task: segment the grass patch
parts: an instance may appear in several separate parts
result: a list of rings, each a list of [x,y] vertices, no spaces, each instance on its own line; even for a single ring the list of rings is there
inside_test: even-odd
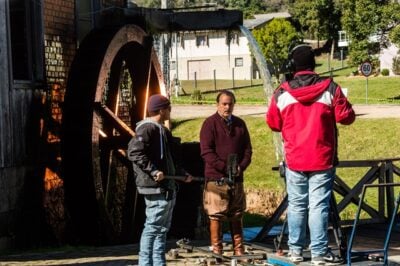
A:
[[[266,220],[266,216],[258,214],[253,214],[245,212],[243,216],[243,224],[247,227],[257,227],[261,225],[265,224]]]
[[[400,79],[397,77],[380,76],[374,77],[373,76],[368,78],[368,89],[367,86],[367,78],[359,76],[354,77],[339,77],[335,78],[335,81],[340,84],[342,88],[348,88],[348,97],[351,102],[355,104],[383,104],[381,103],[390,104],[400,104]]]
[[[373,159],[396,158],[400,158],[400,147],[398,144],[398,134],[400,131],[400,119],[390,118],[382,119],[357,119],[351,126],[346,126],[338,125],[339,135],[339,160],[364,160]],[[275,155],[275,148],[271,131],[266,125],[263,117],[243,116],[249,130],[253,147],[253,155],[251,164],[245,173],[245,187],[248,188],[272,190],[279,192],[284,192],[284,181],[277,172],[272,170],[271,167],[279,165]],[[188,120],[174,120],[173,134],[181,138],[183,142],[199,141],[199,133],[204,118],[199,118]],[[337,175],[343,179],[351,188],[366,174],[369,168],[337,168]],[[342,213],[342,219],[353,219],[356,211],[356,206],[354,205],[345,209]],[[377,206],[377,198],[376,190],[371,190],[367,195],[367,202],[373,206]],[[400,182],[400,178],[396,176],[394,182]],[[399,193],[400,189],[395,189],[396,193]],[[342,199],[338,195],[337,202]]]
[[[353,125],[347,126],[338,125],[339,133],[339,160],[361,160],[391,158],[400,157],[400,148],[398,144],[398,134],[400,130],[400,119],[384,118],[386,119],[357,119]],[[316,72],[324,76],[332,75],[337,83],[343,88],[348,88],[348,99],[354,104],[400,104],[400,81],[399,77],[377,76],[368,77],[368,91],[366,85],[367,79],[363,76],[352,76],[358,67],[347,67],[347,61],[333,60],[329,61],[329,68],[327,54],[316,58]],[[252,162],[245,174],[245,187],[252,189],[261,189],[284,192],[284,180],[271,168],[279,163],[276,158],[272,132],[266,125],[263,117],[242,116],[249,129],[253,147],[253,155]],[[264,104],[268,101],[261,80],[251,82],[247,81],[235,81],[235,94],[238,104]],[[181,137],[183,142],[199,141],[199,133],[204,118],[181,120],[174,121],[174,135]],[[199,81],[196,85],[201,94],[201,104],[214,104],[218,92],[214,89],[233,88],[232,80],[219,80],[216,85],[209,81]],[[337,175],[343,179],[352,188],[367,172],[370,168],[337,168]],[[246,226],[258,226],[265,224],[265,215],[254,215],[247,213],[244,218]],[[350,220],[354,218],[358,206],[352,205],[341,212],[342,219]],[[371,189],[366,196],[366,202],[376,208],[378,198],[376,190]],[[190,95],[171,98],[174,104],[192,104]],[[182,81],[182,86],[188,95],[195,89],[193,81]],[[400,182],[400,178],[396,176],[394,182]],[[396,188],[394,193],[399,193],[400,189]],[[337,201],[341,201],[341,197],[337,195]],[[360,217],[366,217],[363,212]],[[331,67],[334,71],[330,72]]]
[[[339,156],[340,160],[361,160],[391,158],[400,157],[400,147],[398,144],[398,134],[400,131],[400,119],[392,118],[385,118],[383,119],[357,119],[352,125],[348,126],[338,125],[339,135]],[[250,133],[253,149],[253,153],[252,162],[246,172],[245,185],[254,188],[266,188],[275,190],[279,190],[283,189],[283,183],[277,172],[270,169],[278,164],[275,154],[275,148],[271,131],[266,125],[263,117],[242,116],[246,123]],[[204,118],[186,120],[174,120],[173,134],[181,138],[183,142],[199,141],[199,133]],[[346,181],[352,184],[359,180],[365,172],[365,169],[360,168],[354,169],[344,168],[346,169],[338,169],[339,176],[343,177]]]
[[[357,67],[347,67],[347,61],[343,63],[344,68],[342,68],[342,64],[340,60],[334,60],[330,61],[330,67],[334,70],[332,73],[335,81],[343,88],[347,88],[349,100],[354,104],[400,104],[400,80],[398,77],[380,76],[372,76],[368,77],[368,90],[366,84],[367,79],[363,76],[353,76],[352,73],[357,70]],[[196,89],[201,93],[201,104],[214,104],[218,90],[223,89],[232,89],[234,83],[230,80],[216,80],[217,84],[215,87],[214,80],[197,80],[197,88],[194,87],[194,81],[181,81],[182,86],[187,95],[181,95],[178,97],[172,97],[173,104],[193,104],[190,94]],[[262,80],[236,80],[234,89],[237,102],[241,104],[264,104],[268,101],[262,84]],[[316,72],[320,73],[324,76],[330,76],[327,57],[325,54],[317,58]],[[279,86],[275,82],[274,87]]]

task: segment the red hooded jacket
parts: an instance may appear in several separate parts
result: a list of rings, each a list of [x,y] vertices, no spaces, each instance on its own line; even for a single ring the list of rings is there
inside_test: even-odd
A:
[[[340,88],[331,78],[322,78],[312,71],[302,71],[296,73],[293,79],[280,85],[275,91],[266,115],[266,121],[268,125],[273,131],[282,132],[285,154],[285,160],[289,169],[296,171],[319,171],[328,169],[337,165],[337,130],[336,123],[347,125],[351,124],[355,119],[355,112]]]

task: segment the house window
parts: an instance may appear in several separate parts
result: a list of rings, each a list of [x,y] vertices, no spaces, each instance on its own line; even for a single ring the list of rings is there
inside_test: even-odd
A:
[[[27,0],[15,0],[9,1],[10,19],[11,58],[12,62],[12,74],[14,80],[19,80],[40,81],[44,80],[43,49],[42,11],[43,2],[40,0],[35,1],[31,6],[32,1]]]
[[[339,36],[338,42],[338,46],[341,47],[347,47],[349,43],[349,41],[346,31],[338,31],[338,38]]]
[[[243,65],[243,58],[241,57],[237,57],[239,58],[235,58],[235,67],[242,67]]]
[[[197,35],[196,38],[196,46],[208,46],[208,39],[207,35]]]

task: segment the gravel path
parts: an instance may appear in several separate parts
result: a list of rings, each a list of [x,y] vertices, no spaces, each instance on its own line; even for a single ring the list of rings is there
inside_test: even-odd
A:
[[[353,107],[355,111],[358,118],[400,118],[400,105],[354,105]],[[212,114],[216,111],[216,105],[173,105],[171,117],[176,118],[187,118],[206,117]],[[247,115],[260,116],[264,116],[267,109],[267,105],[240,105],[236,105],[234,110],[234,114],[240,116]]]

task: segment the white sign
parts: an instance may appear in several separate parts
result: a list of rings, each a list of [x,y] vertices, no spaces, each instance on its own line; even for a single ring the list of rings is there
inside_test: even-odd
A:
[[[363,63],[362,63],[361,67],[361,71],[364,76],[369,77],[367,76],[371,75],[372,71],[372,64],[369,62],[365,62]]]

